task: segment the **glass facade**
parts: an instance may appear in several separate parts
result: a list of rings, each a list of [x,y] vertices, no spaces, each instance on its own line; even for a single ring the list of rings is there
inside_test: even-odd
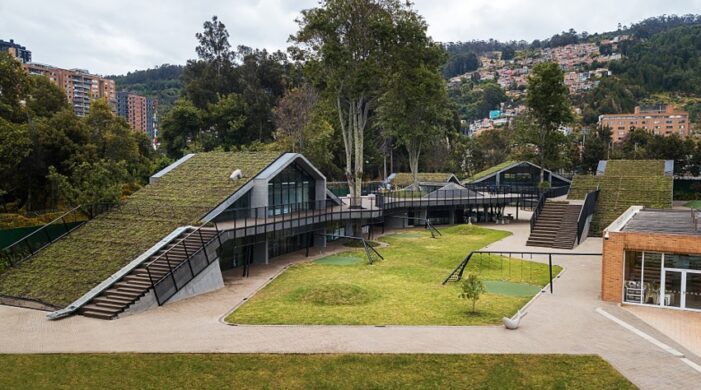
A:
[[[304,210],[314,208],[315,194],[315,183],[313,178],[296,164],[292,164],[286,168],[268,183],[268,215],[271,216],[284,214],[299,210]]]
[[[701,255],[691,255],[627,251],[625,255],[623,297],[625,303],[643,304],[684,309],[701,310]]]
[[[270,240],[268,246],[268,257],[271,258],[313,246],[313,233],[305,233],[293,236],[282,237]]]
[[[216,217],[215,221],[218,222],[232,220],[240,218],[245,218],[250,216],[251,212],[250,210],[251,206],[251,192],[250,190],[238,199],[230,206],[226,210]]]

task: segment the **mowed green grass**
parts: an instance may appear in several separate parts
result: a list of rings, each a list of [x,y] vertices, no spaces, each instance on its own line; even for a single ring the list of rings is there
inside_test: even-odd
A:
[[[478,313],[469,313],[468,301],[460,298],[460,283],[440,284],[469,252],[506,237],[511,233],[466,225],[459,225],[440,230],[444,235],[437,239],[430,238],[430,233],[419,229],[410,231],[418,236],[399,235],[382,237],[391,246],[377,250],[386,258],[369,266],[366,261],[348,265],[310,263],[294,265],[225,319],[233,324],[316,324],[401,325],[475,325],[498,324],[504,316],[511,316],[528,301],[530,297],[485,293],[477,304]],[[471,261],[465,273],[475,272],[484,280],[506,280],[529,283],[542,286],[549,282],[547,265],[515,259],[511,260],[495,256],[477,256]],[[356,256],[363,256],[364,252],[356,252]],[[554,270],[555,275],[559,272],[559,268]]]
[[[177,388],[188,389],[231,388],[254,389],[262,388],[279,389],[333,388],[338,389],[364,388],[381,389],[393,388],[516,389],[525,388],[590,389],[631,389],[636,388],[600,357],[582,355],[390,355],[344,354],[316,355],[188,354],[63,354],[59,355],[0,355],[0,365],[4,368],[0,379],[0,388],[7,389],[170,389]]]
[[[701,209],[701,200],[692,200],[694,201],[690,201],[685,204],[684,207],[686,207],[694,209]]]

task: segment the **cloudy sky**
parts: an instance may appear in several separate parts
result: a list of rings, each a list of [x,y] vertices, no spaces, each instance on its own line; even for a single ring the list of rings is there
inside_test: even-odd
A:
[[[164,63],[183,64],[187,59],[195,57],[195,33],[201,30],[203,21],[216,14],[226,24],[233,47],[240,44],[271,49],[286,49],[288,36],[296,30],[295,20],[301,9],[314,7],[318,0],[139,0],[0,0],[0,39],[7,40],[12,38],[32,51],[34,61],[67,68],[84,68],[98,74],[119,74]],[[500,40],[541,39],[570,28],[580,31],[597,32],[614,30],[619,22],[626,25],[654,15],[701,13],[701,0],[590,0],[574,1],[552,0],[415,0],[415,7],[428,21],[430,34],[438,41],[452,41],[495,38]]]

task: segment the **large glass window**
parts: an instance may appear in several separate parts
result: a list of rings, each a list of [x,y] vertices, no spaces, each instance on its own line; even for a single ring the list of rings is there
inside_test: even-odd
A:
[[[268,215],[272,216],[289,213],[293,211],[311,209],[315,200],[315,186],[314,179],[306,172],[294,163],[286,168],[268,183],[268,204],[269,208]]]
[[[624,289],[624,301],[631,303],[643,303],[643,296],[644,294],[642,282],[643,256],[642,252],[626,252],[625,257]]]
[[[689,255],[669,254],[665,254],[665,268],[672,268],[694,270],[701,270],[701,256],[697,255]]]
[[[684,309],[701,310],[701,255],[693,255],[629,251],[625,253],[624,274],[623,301],[627,303],[645,304]]]

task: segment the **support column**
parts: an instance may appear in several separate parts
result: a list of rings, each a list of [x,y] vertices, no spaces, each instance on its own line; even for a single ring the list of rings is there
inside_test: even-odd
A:
[[[454,225],[455,223],[455,217],[457,210],[453,208],[449,210],[448,224],[450,225]]]
[[[266,241],[253,245],[253,261],[256,263],[260,263],[269,264],[268,251],[268,240],[266,237]]]
[[[326,236],[327,232],[326,228],[322,228],[322,229],[316,231],[313,240],[314,246],[320,248],[326,248],[327,246],[327,238]]]

